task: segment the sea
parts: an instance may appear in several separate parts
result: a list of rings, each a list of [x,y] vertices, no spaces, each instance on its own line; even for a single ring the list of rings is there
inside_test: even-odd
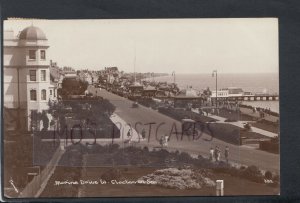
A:
[[[230,87],[236,87],[241,88],[245,91],[255,93],[262,93],[279,94],[279,73],[246,73],[248,74],[240,73],[235,74],[229,73],[224,74],[219,72],[217,77],[218,83],[218,89]],[[211,76],[213,74],[175,74],[175,81],[181,89],[186,89],[184,88],[191,87],[197,90],[202,91],[208,87],[212,90],[215,90],[216,86],[216,78]],[[279,113],[279,101],[243,101],[243,104],[250,105],[255,107],[270,108],[274,112]],[[166,82],[170,83],[174,82],[174,76],[170,75],[163,76],[147,79],[161,82]]]

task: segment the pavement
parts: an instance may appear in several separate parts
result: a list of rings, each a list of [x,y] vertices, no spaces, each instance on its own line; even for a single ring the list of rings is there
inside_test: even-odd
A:
[[[229,160],[234,163],[242,165],[255,165],[264,170],[269,170],[279,174],[279,155],[255,149],[252,147],[242,146],[238,146],[230,144],[212,137],[204,133],[202,135],[199,139],[195,140],[188,136],[181,137],[181,124],[180,122],[158,112],[158,111],[139,105],[138,109],[131,106],[133,102],[127,99],[111,93],[103,89],[97,88],[98,91],[94,90],[95,95],[108,99],[112,104],[116,106],[115,114],[117,115],[128,124],[134,127],[139,134],[143,128],[146,130],[146,140],[139,143],[142,146],[160,147],[159,140],[160,137],[171,132],[178,131],[177,136],[175,133],[171,134],[169,143],[168,144],[168,148],[204,156],[209,156],[209,149],[218,145],[221,150],[221,159],[224,158],[224,151],[226,146],[228,146],[230,151],[229,156]]]
[[[217,120],[219,120],[215,122],[218,123],[225,123],[237,126],[237,127],[244,128],[244,123],[248,122],[250,121],[242,121],[230,122],[226,122],[224,121],[228,118],[226,118],[215,115],[210,114],[209,117]],[[258,128],[252,126],[251,129],[252,132],[258,133],[267,137],[273,138],[278,136],[278,134],[274,133]],[[198,111],[194,109],[192,109],[193,112],[198,113]]]

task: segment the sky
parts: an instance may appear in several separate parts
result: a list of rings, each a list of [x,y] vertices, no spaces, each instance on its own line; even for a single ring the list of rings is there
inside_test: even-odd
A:
[[[49,47],[47,56],[61,66],[70,66],[76,69],[89,69],[100,70],[106,67],[115,66],[126,72],[142,72],[173,73],[210,73],[216,69],[220,73],[278,73],[279,69],[278,36],[278,18],[224,18],[222,19],[140,19],[134,20],[130,19],[102,20],[8,20],[4,22],[4,30],[12,29],[17,34],[31,24],[40,28],[44,31],[48,40]]]

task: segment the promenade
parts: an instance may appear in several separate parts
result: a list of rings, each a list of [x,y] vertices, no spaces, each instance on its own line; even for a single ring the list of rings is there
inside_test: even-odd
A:
[[[202,137],[197,140],[193,140],[187,136],[183,136],[181,141],[181,123],[152,109],[139,105],[139,108],[132,108],[132,104],[133,102],[127,99],[111,93],[103,89],[101,90],[97,88],[97,92],[95,94],[109,100],[113,104],[116,106],[115,114],[116,114],[129,124],[136,127],[138,132],[141,132],[144,127],[146,131],[146,140],[139,144],[143,146],[160,147],[160,145],[156,138],[157,137],[158,139],[165,134],[168,134],[176,128],[179,133],[177,140],[176,135],[172,135],[168,144],[168,148],[195,154],[199,154],[203,156],[208,156],[210,147],[220,146],[218,147],[222,150],[221,159],[224,158],[224,150],[226,146],[229,146],[230,150],[229,160],[232,162],[243,165],[255,165],[264,170],[268,170],[279,173],[279,155],[259,150],[246,146],[238,146],[230,144],[214,138],[211,141],[211,136],[203,133]],[[149,129],[151,124],[151,130]]]

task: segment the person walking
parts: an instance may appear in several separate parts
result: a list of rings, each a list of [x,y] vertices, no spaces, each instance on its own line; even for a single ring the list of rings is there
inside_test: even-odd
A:
[[[210,152],[210,158],[209,156],[210,161],[213,161],[214,155],[214,150],[211,146],[210,150],[209,154]]]
[[[131,136],[131,129],[129,129],[127,135],[128,138],[132,137]]]
[[[164,146],[168,147],[166,146],[168,146],[169,137],[166,133],[164,136],[165,140],[164,141]]]
[[[226,145],[224,154],[226,162],[228,165],[229,158],[228,160],[229,154],[229,147],[227,146]]]
[[[160,144],[162,148],[163,148],[165,144],[165,140],[164,136],[161,136],[161,137],[159,141]]]
[[[221,152],[219,148],[218,147],[217,156],[217,162],[219,162],[221,157]]]
[[[146,130],[143,128],[141,135],[142,135],[142,139],[145,139],[146,135]]]
[[[216,146],[214,152],[214,156],[216,163],[218,160],[218,146]]]

